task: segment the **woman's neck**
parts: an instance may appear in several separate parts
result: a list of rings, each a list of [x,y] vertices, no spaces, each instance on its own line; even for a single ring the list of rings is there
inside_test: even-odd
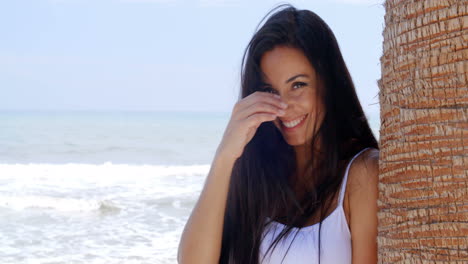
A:
[[[311,141],[306,144],[294,146],[295,153],[296,157],[296,170],[295,174],[291,178],[291,185],[298,198],[302,199],[303,195],[307,192],[309,188],[313,188],[311,180],[313,176],[317,170],[323,158],[323,154],[321,151],[322,147],[321,140],[317,139],[312,149]]]
[[[314,152],[314,158],[312,161],[312,149],[310,144],[302,144],[304,145],[299,145],[294,147],[296,158],[296,162],[297,174],[300,175],[304,175],[304,174],[307,170],[312,168],[316,168],[318,163],[320,159],[320,155],[319,146],[315,146]],[[311,164],[313,160],[314,164]]]

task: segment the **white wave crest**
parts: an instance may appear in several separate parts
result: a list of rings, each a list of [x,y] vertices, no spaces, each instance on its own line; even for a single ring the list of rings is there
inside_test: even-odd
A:
[[[49,209],[66,212],[81,211],[96,211],[100,210],[105,211],[116,211],[121,210],[110,201],[88,200],[84,199],[64,198],[41,196],[0,196],[0,207],[4,207],[9,209],[20,210],[30,209],[34,208],[43,209]]]

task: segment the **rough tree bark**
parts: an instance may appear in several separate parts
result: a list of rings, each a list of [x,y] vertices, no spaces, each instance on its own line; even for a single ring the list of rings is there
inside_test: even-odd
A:
[[[380,161],[378,251],[379,263],[468,263],[468,65],[468,0],[387,0],[384,4],[386,10],[383,49],[381,60],[382,77],[378,82],[380,91],[379,98],[381,107],[380,152]]]

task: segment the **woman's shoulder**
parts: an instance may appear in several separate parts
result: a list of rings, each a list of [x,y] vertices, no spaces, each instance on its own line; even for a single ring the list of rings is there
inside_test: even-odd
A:
[[[353,161],[350,166],[348,174],[348,186],[352,187],[349,191],[351,196],[355,191],[362,191],[362,188],[369,188],[368,184],[375,184],[378,179],[379,161],[379,150],[375,148],[369,148],[364,151],[357,156]]]
[[[348,178],[346,192],[346,199],[348,204],[345,206],[348,210],[348,216],[351,222],[361,221],[360,218],[365,218],[372,214],[376,207],[378,196],[378,179],[379,167],[378,163],[379,157],[379,150],[374,148],[370,148],[359,154],[353,161],[350,166],[348,173]]]
[[[366,202],[371,204],[376,201],[376,194],[378,178],[378,157],[379,153],[378,149],[373,148],[367,149],[356,157],[350,165],[346,187],[344,202],[343,206],[348,224],[352,231],[352,223],[360,219],[356,219],[356,215],[362,214],[361,210],[366,206]],[[366,197],[358,196],[365,194],[370,191],[371,195]],[[348,164],[352,156],[347,161]],[[363,205],[362,200],[366,200]]]
[[[358,254],[366,252],[370,249],[376,248],[374,242],[377,236],[377,231],[378,221],[377,217],[378,207],[377,205],[378,195],[379,161],[379,149],[372,148],[366,150],[357,157],[355,159],[352,164],[348,175],[349,199],[349,223],[353,244],[353,254]]]

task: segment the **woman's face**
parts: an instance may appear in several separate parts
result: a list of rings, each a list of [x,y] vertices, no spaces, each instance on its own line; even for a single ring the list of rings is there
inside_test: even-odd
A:
[[[272,50],[265,53],[261,58],[260,65],[261,69],[265,75],[264,84],[260,90],[272,92],[281,96],[282,100],[288,104],[285,115],[279,117],[273,121],[275,125],[281,132],[285,140],[289,145],[296,146],[302,145],[310,142],[312,135],[316,132],[312,130],[319,111],[323,109],[321,100],[318,101],[316,72],[301,50],[289,47],[281,46],[277,46]],[[324,116],[320,114],[320,119]]]

